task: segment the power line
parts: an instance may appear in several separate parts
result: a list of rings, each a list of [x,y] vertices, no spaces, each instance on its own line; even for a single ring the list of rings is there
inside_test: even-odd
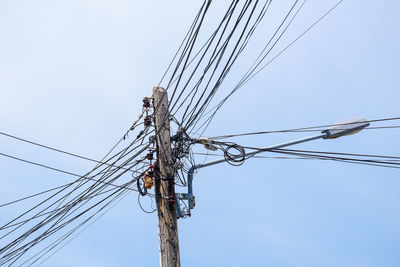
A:
[[[336,124],[323,125],[317,126],[305,127],[289,129],[281,130],[262,131],[245,133],[234,134],[224,135],[211,137],[208,139],[212,139],[214,140],[235,137],[253,135],[270,134],[275,133],[296,132],[314,132],[314,131],[318,132],[325,129],[327,127],[353,124],[351,123],[338,123]],[[369,120],[365,122],[367,122],[371,123],[372,122],[380,122],[385,121],[400,120],[400,117],[391,117],[393,118],[388,118]],[[400,126],[384,126],[380,127],[368,127],[364,129],[381,129],[396,128],[400,128]]]
[[[200,114],[205,110],[208,105],[208,103],[212,100],[224,79],[225,79],[231,68],[247,44],[247,40],[252,35],[247,35],[245,34],[248,27],[251,19],[254,14],[256,7],[257,2],[251,10],[238,38],[238,39],[234,45],[233,51],[230,54],[223,68],[210,92],[209,92],[204,101],[200,103],[202,99],[207,88],[211,82],[211,79],[217,69],[218,65],[216,65],[203,93],[198,100],[196,104],[189,113],[190,115],[186,120],[185,130],[187,130],[197,119]],[[250,2],[245,2],[249,5],[244,5],[227,39],[224,44],[224,51],[226,50],[228,43],[231,39],[234,33],[238,28],[239,24],[243,18],[250,6]],[[221,57],[217,63],[220,64]],[[248,32],[251,32],[251,26],[250,29]]]
[[[129,185],[133,183],[135,181],[133,180],[129,182],[118,188],[116,192],[120,191],[121,189],[124,190],[128,189]],[[35,230],[33,231],[36,231],[43,226],[48,223],[54,219],[49,219],[51,220],[46,220],[48,221],[44,223],[44,221],[39,224],[33,228],[31,228]],[[61,226],[61,228],[63,227],[71,221],[72,220],[69,220],[57,228],[56,230],[57,232]],[[7,249],[11,248],[10,244],[15,243],[13,244],[17,244],[16,241],[11,242],[8,246],[7,244]],[[15,253],[15,249],[14,252],[10,252],[1,259],[3,259],[9,255]],[[62,214],[63,213],[59,213],[54,216],[52,216],[52,218],[56,218],[58,216]],[[64,215],[60,217],[56,223],[61,222],[60,220],[64,217]],[[72,207],[65,210],[68,212],[70,209],[76,205],[74,203]],[[95,205],[95,206],[104,201],[104,199],[103,199]],[[84,213],[80,213],[80,215],[73,217],[75,218],[79,217]],[[16,240],[23,238],[24,234],[17,239]],[[27,246],[25,245],[18,250],[23,249]],[[86,210],[85,212],[93,208],[94,206],[92,206],[92,207]],[[113,195],[114,194],[113,192],[110,196],[105,198],[106,199]],[[53,226],[46,231],[47,233]],[[30,235],[30,231],[26,233]],[[26,245],[28,245],[33,242],[31,242]],[[0,250],[4,251],[4,248]],[[34,239],[37,240],[42,240],[40,239]],[[82,207],[83,203],[82,205],[79,207]],[[53,232],[49,233],[52,234]],[[47,236],[43,237],[46,238]]]
[[[336,152],[318,151],[303,150],[285,149],[277,149],[275,150],[292,152],[311,153],[328,154],[337,155],[356,156],[360,157],[379,158],[389,159],[396,160],[396,161],[400,160],[400,156],[389,156],[383,155],[365,154],[347,153],[340,152]]]
[[[0,264],[6,263],[12,260],[15,260],[11,264],[17,260],[33,246],[46,239],[49,235],[53,234],[61,229],[70,223],[88,212],[115,194],[120,193],[119,191],[124,188],[120,188],[115,192],[108,196],[109,197],[104,198],[95,204],[85,210],[81,212],[77,215],[53,229],[52,228],[59,222],[61,223],[60,219],[41,235],[28,243],[20,247],[9,252],[1,258],[2,262]],[[100,211],[106,206],[101,207],[95,214]],[[93,215],[84,221],[86,222],[95,215]],[[35,231],[39,230],[36,228],[31,228]],[[5,247],[10,248],[10,244]],[[17,242],[15,241],[11,243],[11,244]]]
[[[295,39],[287,46],[282,50],[274,57],[268,62],[264,65],[258,70],[250,77],[245,80],[240,86],[240,87],[247,83],[250,80],[260,72],[271,63],[278,57],[283,53],[313,28],[326,17],[340,5],[344,0],[340,0],[330,9],[325,13],[316,21],[301,34]]]
[[[37,265],[39,266],[46,261],[52,256],[76,238],[86,230],[103,216],[108,212],[116,205],[125,197],[128,196],[126,192],[125,195],[121,197],[112,205],[83,229],[78,233],[67,241],[60,247],[45,259]],[[84,225],[84,223],[81,223],[81,224],[62,237],[61,241],[57,243],[51,248],[53,249],[63,241],[67,239],[69,237],[78,229]],[[35,261],[35,262],[40,259],[45,255],[51,251],[49,251],[38,257]]]
[[[67,186],[72,184],[74,183],[70,183],[68,184],[62,185],[54,188],[43,191],[42,191],[38,193],[21,198],[7,203],[1,204],[0,207],[2,207],[10,205],[27,199],[37,196],[53,191]]]
[[[269,61],[258,70],[256,72],[256,69],[251,70],[249,77],[246,73],[247,78],[245,80],[241,80],[229,94],[218,104],[214,107],[208,112],[200,117],[200,119],[204,117],[209,113],[213,111],[213,112],[196,131],[198,131],[204,126],[207,128],[215,116],[217,112],[230,96],[239,89],[243,86],[256,75],[260,72],[277,58],[282,54],[302,37],[321,21],[335,9],[344,1],[342,0],[341,0],[325,13],[316,21],[308,28],[288,45]],[[204,128],[203,133],[205,130]]]
[[[62,213],[58,213],[55,215],[47,218],[46,221],[43,221],[35,227],[39,227],[40,228],[55,218],[57,218],[53,216],[61,216],[60,219],[62,219],[70,211],[72,207],[73,207],[80,202],[85,199],[89,196],[86,192],[83,196],[81,193],[81,198],[80,196],[78,200],[76,196],[77,201],[71,202],[72,206],[69,204],[64,205],[62,209]],[[122,151],[118,153],[109,159],[108,160],[108,161],[115,157],[117,155],[121,154],[120,156],[114,163],[106,168],[110,169],[112,165],[113,165],[126,154],[130,154],[132,151],[136,150],[137,147],[129,151],[128,150],[133,143],[137,142],[137,140],[135,140],[131,145]],[[126,161],[125,163],[120,166],[116,166],[112,172],[114,172],[122,168],[129,162],[130,162],[145,149],[149,146],[145,145],[144,146],[144,147],[133,156]],[[56,203],[59,202],[61,204],[60,200],[62,200],[73,192],[77,187],[74,189],[64,197],[57,201],[53,204],[48,207],[50,207]],[[123,174],[127,172],[128,168],[110,181],[112,182]],[[103,173],[103,177],[106,173],[108,177],[112,174],[111,172],[108,176],[108,172],[100,171],[99,174]],[[19,238],[23,238],[23,236],[27,236],[31,234],[30,232],[27,232],[22,236]],[[57,194],[60,192],[58,192],[43,202],[39,204],[40,205]],[[97,185],[100,184],[104,184],[105,178],[103,179],[102,177],[102,181],[98,180],[104,183],[96,183]],[[91,189],[94,189],[93,184],[89,189],[95,192]],[[138,160],[135,165],[131,166],[130,168],[134,167],[138,162]],[[71,207],[71,208],[65,209],[65,208],[69,206]],[[28,212],[33,210],[34,209],[30,209]],[[84,204],[86,203],[82,203],[80,207]],[[8,248],[12,248],[9,245]],[[42,211],[42,212],[46,210],[47,208]],[[37,206],[33,208],[36,208],[38,205],[35,205]],[[96,169],[98,166],[94,168]],[[25,211],[25,213],[23,215],[27,213]],[[98,175],[97,173],[95,176]],[[20,226],[16,227],[19,228]],[[120,153],[123,152],[122,154]],[[79,185],[80,186],[83,184]],[[13,221],[9,222],[10,223]],[[16,244],[18,243],[13,243]]]
[[[351,158],[347,158],[330,156],[314,154],[304,153],[291,152],[287,151],[271,150],[271,152],[287,154],[292,155],[296,155],[310,157],[315,157],[320,159],[324,159],[338,161],[346,162],[348,163],[361,164],[380,167],[391,168],[400,169],[400,164],[400,163],[396,162],[392,162],[373,160],[357,159]],[[399,166],[399,167],[393,166],[391,165],[395,165]]]
[[[280,156],[282,157],[276,156],[266,156],[254,155],[256,156],[252,156],[252,158],[267,159],[309,159],[311,158],[299,157],[288,157]],[[193,152],[192,154],[196,155],[213,156],[217,156],[222,157],[225,155],[221,154],[207,153]]]
[[[334,152],[329,152],[311,151],[301,150],[279,149],[270,149],[250,147],[242,147],[260,151],[280,153],[291,155],[303,156],[308,157],[315,157],[321,159],[335,160],[340,161],[344,161],[352,163],[362,163],[367,165],[371,165],[375,166],[393,168],[400,168],[395,166],[400,166],[400,162],[398,160],[400,157],[392,156],[373,155],[357,154],[346,153]],[[348,158],[341,157],[335,156],[330,155],[344,155],[349,156],[368,157],[372,157],[390,159],[397,159],[392,161],[387,161],[372,159]],[[252,156],[244,158],[247,159]]]
[[[32,141],[3,132],[0,132],[0,134],[17,140],[27,143],[44,148],[61,153],[65,154],[82,159],[90,161],[101,164],[109,165],[108,163],[83,156],[63,150],[52,147],[45,145]]]
[[[116,187],[121,187],[121,186],[110,183],[105,182],[91,178],[87,177],[85,177],[81,175],[67,171],[62,170],[57,168],[51,167],[50,166],[39,163],[38,163],[20,158],[6,154],[0,152],[0,155],[6,157],[23,162],[37,166],[45,168],[62,173],[81,178],[105,184]]]

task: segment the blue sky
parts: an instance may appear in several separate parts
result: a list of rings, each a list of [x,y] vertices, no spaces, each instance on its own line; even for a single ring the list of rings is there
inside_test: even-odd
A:
[[[105,1],[81,0],[39,1],[5,0],[0,3],[0,130],[18,136],[79,154],[100,159],[125,132],[141,111],[141,98],[151,94],[152,87],[157,84],[189,26],[202,1]],[[400,237],[399,178],[398,170],[318,160],[251,159],[239,168],[224,164],[200,170],[195,176],[196,207],[191,218],[179,221],[182,266],[400,266],[400,257],[398,251]],[[400,2],[392,0],[378,1],[345,0],[337,9],[232,97],[217,115],[205,134],[211,136],[244,132],[282,129],[329,124],[354,116],[374,119],[399,116],[398,66],[400,41],[398,33]],[[157,216],[145,214],[139,209],[135,194],[131,194],[76,239],[41,266],[158,266]],[[0,204],[69,182],[71,177],[1,157]],[[387,155],[399,155],[398,129],[366,130],[358,134],[334,140],[320,140],[292,147],[301,149]],[[91,163],[46,151],[0,136],[1,152],[36,161],[73,172],[83,173],[93,167]],[[291,0],[274,2],[272,11],[253,39],[249,48],[223,84],[222,91],[232,88],[257,54],[272,24],[279,22]],[[279,52],[336,2],[310,0],[274,52]],[[233,139],[240,144],[261,147],[302,137],[308,133],[286,133]],[[212,3],[205,29],[211,29],[218,21],[228,2]],[[34,204],[33,199],[1,210],[1,222]]]

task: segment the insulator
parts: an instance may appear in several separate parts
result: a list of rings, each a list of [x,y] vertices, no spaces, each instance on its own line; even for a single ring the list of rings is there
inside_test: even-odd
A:
[[[150,98],[146,97],[144,97],[143,100],[143,107],[145,108],[149,108],[150,106]]]
[[[147,154],[146,157],[148,160],[153,160],[154,156],[153,158],[153,153],[151,152]]]
[[[170,194],[168,197],[168,201],[171,205],[172,204],[176,202],[175,195],[174,194]]]
[[[150,116],[146,116],[144,119],[144,125],[147,127],[152,125],[152,120]]]
[[[143,135],[144,131],[145,130],[141,130],[137,136],[136,138],[138,139],[139,138]]]

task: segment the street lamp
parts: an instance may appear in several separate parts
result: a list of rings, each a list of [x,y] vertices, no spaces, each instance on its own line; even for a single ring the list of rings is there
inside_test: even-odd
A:
[[[360,118],[350,118],[337,123],[323,130],[320,134],[295,140],[286,142],[259,149],[259,150],[247,153],[246,152],[244,156],[242,155],[233,156],[232,158],[236,158],[243,157],[247,158],[263,152],[270,151],[274,149],[278,149],[284,147],[319,139],[334,139],[343,136],[354,134],[369,126],[370,124],[367,120]],[[177,198],[183,200],[188,200],[188,210],[189,214],[182,214],[177,204],[177,216],[180,217],[187,215],[191,216],[190,215],[190,210],[194,208],[195,204],[195,199],[193,193],[192,184],[194,172],[195,170],[225,162],[225,158],[213,161],[202,164],[198,164],[191,167],[188,172],[188,193],[177,193]],[[207,144],[212,144],[213,140],[206,138]],[[205,139],[201,139],[202,143],[204,144]]]

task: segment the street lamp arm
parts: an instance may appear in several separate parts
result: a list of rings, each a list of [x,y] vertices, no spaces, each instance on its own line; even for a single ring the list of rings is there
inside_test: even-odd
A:
[[[271,150],[289,146],[314,140],[319,139],[325,138],[327,137],[327,133],[323,133],[316,135],[291,141],[262,148],[256,151],[250,152],[244,155],[247,159],[247,157],[251,157],[257,154]],[[212,161],[207,163],[194,165],[194,169],[198,169],[214,165],[225,162],[227,161],[224,159],[220,159],[218,160]],[[238,155],[240,156],[233,157],[236,158],[243,157],[243,155]]]
[[[248,158],[260,153],[306,142],[319,139],[331,139],[339,137],[356,133],[360,131],[369,125],[368,121],[364,119],[356,118],[351,118],[338,123],[322,131],[320,134],[278,144],[267,147],[254,151],[240,155],[232,156],[233,159],[242,158]],[[188,212],[189,213],[185,214],[190,216],[190,210],[194,208],[195,204],[195,199],[193,193],[193,187],[192,187],[194,172],[198,169],[226,162],[225,158],[206,163],[194,165],[189,169],[187,178],[188,186],[188,193],[182,194],[177,194],[178,199],[184,199],[188,200]],[[212,140],[205,138],[201,138],[196,141],[206,146],[212,144]],[[177,214],[178,218],[182,216],[180,212],[177,209]]]
[[[330,139],[337,138],[342,136],[354,134],[360,131],[366,127],[370,125],[367,120],[360,118],[350,118],[337,123],[334,125],[322,131],[321,134],[282,143],[263,148],[256,151],[250,152],[244,155],[247,158],[263,152],[271,150],[298,144],[318,139]],[[198,169],[222,163],[227,161],[224,159],[217,160],[202,164],[198,164],[194,166],[194,169]],[[239,158],[244,156],[242,155],[237,156],[232,158]]]

